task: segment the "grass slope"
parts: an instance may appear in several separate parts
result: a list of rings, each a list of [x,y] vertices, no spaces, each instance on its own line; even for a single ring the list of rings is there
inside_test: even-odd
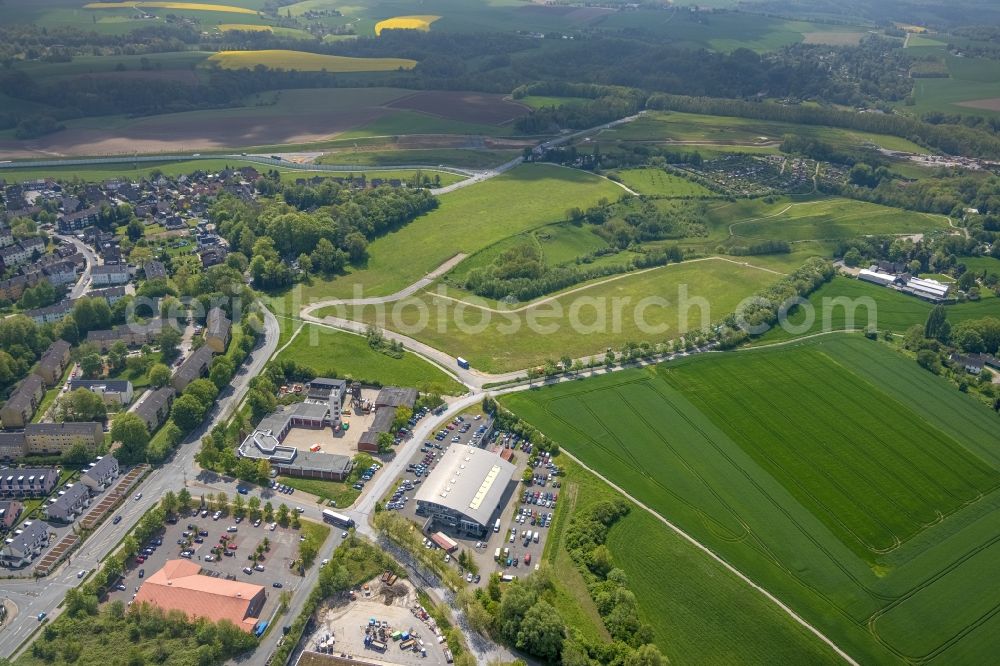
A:
[[[676,175],[668,173],[660,169],[650,168],[638,168],[636,169],[627,169],[616,172],[619,179],[627,186],[640,194],[665,197],[706,197],[717,196],[712,191],[699,184]]]
[[[439,208],[397,231],[374,241],[369,246],[370,259],[365,267],[333,281],[318,281],[304,289],[304,298],[352,297],[354,285],[360,285],[366,296],[390,294],[416,281],[459,252],[472,253],[508,236],[563,219],[566,210],[574,206],[588,207],[602,198],[616,199],[623,191],[614,184],[585,172],[547,165],[526,165],[484,182],[441,196]]]
[[[484,310],[477,304],[485,302],[460,291],[453,294],[464,302],[447,299],[447,289],[429,291],[398,302],[380,314],[375,306],[358,306],[345,312],[353,319],[371,322],[400,331],[447,353],[466,358],[475,368],[488,372],[504,372],[524,369],[567,354],[573,358],[602,353],[609,347],[617,347],[627,341],[657,341],[675,338],[683,331],[702,328],[732,312],[740,300],[777,279],[775,274],[756,268],[712,258],[704,261],[691,261],[600,280],[554,297],[543,299],[516,312]],[[316,312],[317,317],[336,313],[332,308]]]
[[[1000,604],[1000,592],[975,583],[998,573],[993,547],[1000,524],[1000,453],[995,449],[996,417],[988,410],[882,344],[842,334],[774,349],[695,357],[645,370],[628,371],[501,398],[509,407],[658,512],[674,521],[787,603],[860,662],[977,663],[1000,648],[998,621],[990,609]],[[647,579],[652,595],[668,596],[674,580]]]
[[[396,359],[371,349],[363,337],[306,323],[292,343],[277,356],[281,360],[289,359],[312,368],[320,375],[346,377],[379,382],[383,384],[415,387],[423,391],[457,395],[464,392],[464,388],[437,368],[412,353],[406,353],[402,359]]]

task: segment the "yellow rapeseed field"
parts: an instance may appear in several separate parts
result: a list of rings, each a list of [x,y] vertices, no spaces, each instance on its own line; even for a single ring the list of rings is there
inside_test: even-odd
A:
[[[431,15],[409,15],[394,17],[381,21],[376,24],[374,29],[376,35],[380,35],[381,31],[385,29],[410,29],[426,31],[430,30],[430,24],[442,17]]]
[[[273,28],[269,25],[229,23],[227,24],[220,24],[217,26],[219,30],[223,32],[230,31],[265,32],[263,31],[273,32]]]
[[[256,15],[256,10],[235,6],[217,4],[157,1],[139,1],[117,2],[93,2],[83,5],[87,9],[127,9],[136,7],[143,8],[151,8],[224,12]]]
[[[416,64],[415,60],[396,58],[362,58],[328,55],[289,50],[257,50],[255,51],[222,51],[212,55],[205,62],[210,66],[213,62],[225,69],[251,69],[258,65],[263,65],[269,68],[276,69],[307,71],[350,72],[389,71],[401,68],[412,69]]]

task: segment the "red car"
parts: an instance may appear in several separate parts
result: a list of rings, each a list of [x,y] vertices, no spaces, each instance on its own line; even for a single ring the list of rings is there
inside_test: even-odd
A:
[[[145,562],[145,556],[141,555],[140,555],[136,557],[136,562],[141,564]]]
[[[234,543],[230,543],[229,545],[228,543],[228,548],[235,551],[237,549],[237,545]]]

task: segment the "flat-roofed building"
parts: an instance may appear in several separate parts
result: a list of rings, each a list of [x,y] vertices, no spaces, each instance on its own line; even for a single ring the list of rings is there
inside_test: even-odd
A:
[[[104,403],[116,405],[127,405],[131,403],[134,391],[131,382],[127,380],[117,380],[105,379],[97,380],[75,379],[70,381],[70,390],[85,389],[101,397]]]
[[[492,451],[457,444],[445,449],[438,464],[421,486],[416,496],[418,515],[429,516],[432,524],[440,528],[448,528],[458,533],[478,537],[486,534],[512,481],[515,467]]]

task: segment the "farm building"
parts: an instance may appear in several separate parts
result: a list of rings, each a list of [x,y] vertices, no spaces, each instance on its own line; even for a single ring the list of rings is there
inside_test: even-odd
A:
[[[444,451],[439,463],[421,486],[416,496],[418,515],[429,516],[430,525],[449,529],[472,536],[482,536],[486,534],[512,481],[515,466],[501,459],[496,453],[464,445],[454,445]]]
[[[950,287],[949,285],[931,279],[917,278],[911,278],[902,289],[903,291],[932,302],[939,302],[947,299]]]
[[[888,286],[894,283],[897,278],[893,275],[868,269],[862,269],[858,275],[858,279],[876,284],[882,286]]]

